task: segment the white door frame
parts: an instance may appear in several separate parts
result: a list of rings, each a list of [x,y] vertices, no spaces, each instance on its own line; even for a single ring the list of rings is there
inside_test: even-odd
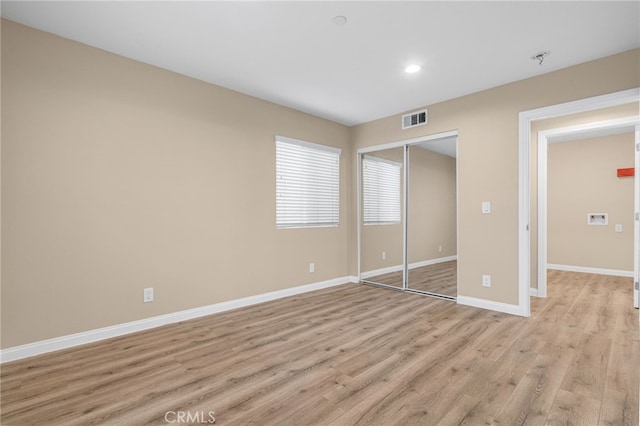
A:
[[[634,209],[635,213],[634,222],[634,308],[640,308],[640,293],[639,289],[640,277],[640,124],[635,126],[635,162],[634,185]]]
[[[519,210],[518,233],[518,314],[525,316],[530,316],[530,295],[531,267],[530,209],[530,185],[531,175],[530,171],[531,123],[535,121],[600,109],[635,102],[640,102],[640,87],[623,91],[545,107],[521,112],[519,114]]]
[[[555,138],[561,138],[573,136],[579,139],[581,135],[588,137],[595,136],[600,133],[606,134],[606,130],[623,129],[628,128],[628,133],[633,133],[640,122],[640,118],[636,116],[628,117],[559,128],[550,129],[538,132],[538,165],[537,169],[538,183],[538,192],[537,203],[538,221],[537,225],[538,233],[538,266],[537,297],[547,297],[547,239],[548,233],[547,200],[548,188],[547,184],[548,148],[549,141]],[[634,188],[634,202],[637,207],[639,202],[637,181]],[[634,254],[638,252],[638,241],[637,234],[634,234]],[[636,206],[635,211],[640,211]],[[634,272],[639,268],[634,267]],[[637,224],[635,220],[634,230]]]

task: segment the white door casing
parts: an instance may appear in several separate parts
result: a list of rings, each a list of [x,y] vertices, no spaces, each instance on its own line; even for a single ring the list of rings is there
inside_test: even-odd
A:
[[[635,125],[635,162],[634,185],[634,208],[635,212],[634,223],[634,307],[638,308],[640,304],[640,299],[638,287],[640,282],[640,125]]]
[[[531,172],[530,168],[531,130],[531,124],[535,121],[606,108],[640,101],[640,88],[635,88],[618,92],[531,110],[519,112],[519,199],[518,242],[518,304],[517,315],[530,316],[531,259],[530,216]]]

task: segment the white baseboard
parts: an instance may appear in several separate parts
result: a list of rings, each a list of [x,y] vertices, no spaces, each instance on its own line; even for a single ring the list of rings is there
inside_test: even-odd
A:
[[[361,277],[364,279],[374,276],[381,275],[394,272],[403,271],[403,265],[395,265],[388,267],[382,268],[375,270],[363,272],[361,273]],[[412,263],[408,265],[408,269],[413,269],[421,267],[428,266],[436,264],[450,261],[457,260],[457,255],[452,255],[454,256],[450,256]]]
[[[586,273],[595,274],[616,276],[629,277],[634,277],[634,271],[596,268],[577,266],[569,265],[547,264],[547,269],[559,270],[566,271]]]
[[[536,288],[530,288],[530,293],[529,291],[530,296],[537,297],[538,297],[538,289]]]
[[[361,277],[362,279],[366,279],[373,276],[381,275],[389,273],[397,272],[402,270],[402,265],[394,265],[396,266],[392,266],[378,269],[364,272],[361,272]]]
[[[520,309],[519,305],[515,305],[498,302],[466,296],[458,295],[457,298],[457,303],[459,304],[506,313],[509,314],[521,316],[526,316]]]
[[[424,261],[412,263],[408,265],[408,269],[413,269],[421,267],[428,266],[440,263],[457,260],[457,255],[451,255],[453,256],[448,256],[440,258],[432,259]]]
[[[274,300],[286,297],[357,281],[357,277],[348,276],[320,282],[309,284],[219,303],[130,322],[50,339],[0,350],[0,363],[12,361],[85,344],[166,325],[243,307]]]

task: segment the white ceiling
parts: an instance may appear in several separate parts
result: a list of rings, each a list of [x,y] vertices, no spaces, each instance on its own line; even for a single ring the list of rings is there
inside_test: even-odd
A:
[[[358,124],[628,50],[640,47],[640,1],[501,2],[380,2],[329,2],[249,2],[123,1],[107,2],[85,1],[59,2],[1,1],[1,15],[8,19],[153,65],[348,125]],[[543,49],[552,51],[541,67],[529,58]],[[409,62],[423,66],[420,72],[410,75],[402,71]],[[346,16],[347,23],[341,26],[333,24],[336,15]]]
[[[457,158],[457,136],[448,137],[432,140],[425,142],[418,143],[411,146],[415,146],[438,153],[447,156],[454,158]]]

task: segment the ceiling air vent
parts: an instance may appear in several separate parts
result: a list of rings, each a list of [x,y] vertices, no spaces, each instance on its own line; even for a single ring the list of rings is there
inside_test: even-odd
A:
[[[427,110],[421,110],[423,111],[418,111],[407,114],[402,116],[402,129],[405,129],[413,127],[427,124],[427,119],[428,115]]]

